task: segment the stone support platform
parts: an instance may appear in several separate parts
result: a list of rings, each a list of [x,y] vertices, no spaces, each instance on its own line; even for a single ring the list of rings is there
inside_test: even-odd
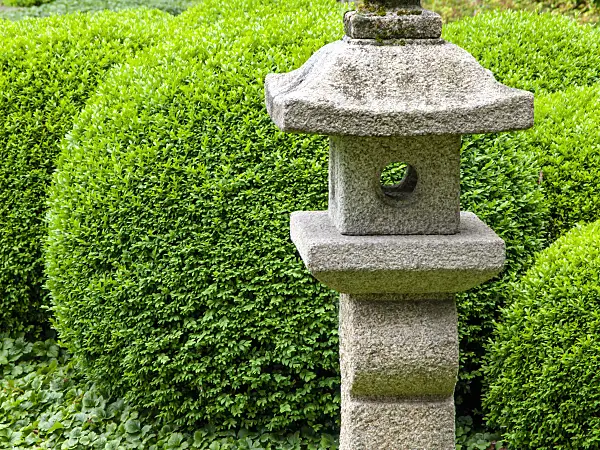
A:
[[[431,296],[429,300],[416,300],[404,295],[354,295],[342,294],[340,301],[340,355],[342,374],[342,430],[340,448],[345,450],[390,449],[452,449],[454,445],[454,411],[453,394],[458,368],[458,351],[457,316],[453,295]]]
[[[485,224],[472,213],[462,211],[459,233],[451,235],[374,235],[358,236],[342,235],[332,223],[326,211],[312,212],[294,212],[291,217],[291,237],[308,269],[320,282],[341,293],[360,294],[383,293],[423,294],[436,293],[454,293],[467,290],[491,278],[501,270],[505,259],[505,246],[503,241]]]

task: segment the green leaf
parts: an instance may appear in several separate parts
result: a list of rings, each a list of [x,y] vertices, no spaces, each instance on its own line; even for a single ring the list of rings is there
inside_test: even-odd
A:
[[[130,434],[135,434],[140,432],[141,430],[141,423],[137,420],[129,420],[124,424],[126,432]]]
[[[55,431],[60,430],[65,428],[65,426],[60,421],[56,421],[47,431],[48,433],[52,433]]]

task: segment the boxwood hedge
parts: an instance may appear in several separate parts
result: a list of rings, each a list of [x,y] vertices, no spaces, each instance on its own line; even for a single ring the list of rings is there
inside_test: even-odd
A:
[[[600,219],[600,140],[600,84],[589,87],[575,87],[540,98],[536,103],[536,121],[538,125],[527,136],[530,151],[534,151],[540,167],[540,181],[550,209],[551,218],[549,229],[553,240],[570,230],[578,223],[589,223]]]
[[[181,17],[180,26],[188,30],[119,71],[101,86],[67,138],[52,192],[48,268],[60,336],[89,373],[114,392],[125,395],[137,406],[154,410],[167,422],[191,425],[210,421],[222,428],[235,427],[281,429],[303,425],[335,427],[339,408],[336,297],[306,274],[288,238],[289,211],[326,206],[327,146],[321,138],[285,135],[276,131],[264,109],[263,78],[269,71],[285,71],[307,59],[313,51],[341,35],[341,8],[337,2],[247,0],[225,4],[218,0],[209,0]],[[194,26],[211,8],[223,16],[211,26]]]
[[[269,72],[285,72],[303,63],[317,48],[341,35],[340,7],[334,2],[323,3],[246,0],[225,4],[211,0],[181,16],[180,25],[191,29],[111,74],[89,103],[65,141],[51,195],[50,230],[47,257],[57,330],[88,375],[139,407],[153,410],[164,420],[188,425],[211,421],[221,427],[335,427],[338,411],[338,386],[336,295],[320,286],[306,272],[288,237],[289,212],[327,208],[327,143],[323,138],[282,134],[272,124],[264,109],[263,78]],[[463,150],[462,208],[473,210],[494,227],[507,242],[510,273],[518,271],[543,244],[545,210],[533,156],[502,145],[507,136],[496,139],[478,136],[467,140]],[[462,298],[466,341],[479,345],[503,293],[504,279]],[[213,7],[221,12],[221,19],[212,26],[194,27],[195,21]],[[481,350],[472,349],[466,356],[478,355]]]
[[[529,190],[543,193],[549,212],[534,211],[524,220],[531,225],[523,235],[508,239],[503,235],[504,223],[495,223],[493,218],[485,219],[506,240],[508,261],[503,278],[460,296],[458,302],[461,340],[461,371],[456,393],[459,414],[469,414],[480,409],[481,365],[485,345],[493,329],[493,321],[498,318],[498,308],[505,304],[506,284],[524,271],[532,261],[531,256],[545,245],[546,232],[552,240],[579,220],[596,220],[598,194],[594,193],[594,164],[600,139],[596,124],[599,116],[595,88],[584,88],[598,81],[600,73],[599,31],[592,27],[579,25],[566,17],[516,12],[484,14],[448,25],[444,28],[444,37],[473,53],[483,66],[493,71],[499,81],[514,87],[536,92],[536,124],[532,130],[525,132],[472,137],[466,138],[463,146],[463,161],[468,155],[464,150],[473,144],[477,146],[476,152],[488,153],[487,148],[495,148],[498,155],[521,154],[517,158],[529,158],[529,167],[514,167],[530,180],[522,192]],[[467,204],[468,190],[463,186],[462,209],[475,209],[484,220],[487,207],[479,198]],[[486,170],[472,176],[479,177],[495,166],[493,161]]]
[[[198,0],[12,0],[15,6],[22,6],[19,8],[11,8],[4,10],[0,9],[0,17],[12,20],[19,20],[30,17],[33,18],[45,17],[53,15],[62,15],[80,12],[93,12],[107,10],[115,11],[138,8],[158,9],[174,15],[180,14],[190,6],[198,2]]]
[[[506,258],[505,269],[501,276],[465,293],[456,295],[459,315],[460,358],[461,368],[455,394],[458,415],[479,415],[481,408],[481,396],[482,382],[481,363],[486,343],[493,330],[493,322],[498,316],[498,310],[505,302],[507,285],[529,267],[535,253],[546,245],[546,230],[548,219],[548,210],[538,183],[539,166],[533,153],[527,151],[528,143],[523,133],[505,133],[497,135],[483,135],[464,137],[461,155],[461,209],[474,212],[504,240],[506,245]]]
[[[590,449],[600,447],[600,304],[600,221],[582,227],[578,227],[559,239],[539,256],[535,264],[514,287],[510,306],[504,311],[492,345],[486,368],[486,376],[490,385],[485,401],[490,423],[502,429],[512,448],[545,450],[550,449]]]
[[[444,27],[444,38],[466,49],[484,66],[492,71],[500,82],[510,86],[531,91],[537,94],[560,91],[573,86],[588,86],[600,81],[600,29],[589,26],[580,26],[575,20],[561,15],[537,14],[514,11],[481,14],[469,19],[449,24]]]
[[[600,219],[600,195],[598,191],[598,181],[600,161],[600,84],[587,87],[575,87],[549,95],[541,95],[536,98],[535,127],[527,132],[488,137],[498,148],[498,153],[507,155],[506,151],[521,153],[522,157],[531,157],[531,165],[538,173],[537,180],[548,208],[548,215],[539,224],[545,224],[549,232],[548,240],[553,241],[579,223],[588,223]],[[467,294],[465,299],[459,303],[460,316],[463,321],[461,325],[463,366],[460,383],[457,390],[459,403],[463,399],[477,400],[481,380],[480,368],[485,346],[485,339],[490,336],[493,319],[498,319],[497,307],[504,304],[502,291],[497,293],[499,301],[489,297],[495,291],[488,285],[481,293],[476,290]],[[535,246],[527,246],[527,241],[533,236],[522,236],[512,242],[521,242],[526,246],[518,250],[520,257],[509,263],[508,267],[517,274],[527,267],[527,257]],[[459,410],[466,412],[470,409],[476,408],[478,404],[467,401],[467,407]],[[482,202],[474,201],[474,206]],[[500,285],[501,290],[506,288]]]
[[[522,155],[517,158],[530,158],[531,167],[527,171],[532,177],[537,170],[537,180],[531,179],[527,189],[535,189],[538,184],[549,212],[543,216],[538,216],[540,226],[548,229],[548,241],[555,240],[579,223],[588,223],[600,219],[600,195],[598,191],[600,158],[600,84],[588,87],[575,87],[549,95],[541,95],[536,98],[535,127],[526,132],[487,137],[488,142],[495,146],[499,155],[507,155],[514,151]],[[461,380],[457,390],[459,404],[465,399],[468,403],[458,411],[465,412],[477,407],[478,392],[481,387],[481,362],[485,352],[485,344],[493,328],[493,320],[498,318],[497,307],[504,305],[505,284],[492,284],[459,297],[462,362]],[[509,259],[507,277],[517,275],[526,268],[536,244],[528,245],[528,241],[540,235],[524,235],[518,238],[510,239],[506,243],[514,242],[518,246],[515,250],[519,256],[510,261],[511,249],[508,249]],[[471,208],[485,207],[478,199]],[[491,218],[488,222],[495,226],[496,230],[502,230],[504,226],[497,226]],[[493,285],[499,286],[500,291],[494,291]],[[469,193],[464,189],[463,200]]]
[[[16,23],[0,20],[0,40],[2,44],[0,55],[0,332],[38,331],[46,321],[46,314],[39,307],[47,303],[47,291],[42,288],[44,281],[41,244],[47,232],[43,223],[47,191],[61,139],[72,126],[73,120],[108,69],[155,42],[168,26],[171,16],[155,11],[140,11],[117,14],[77,15]]]

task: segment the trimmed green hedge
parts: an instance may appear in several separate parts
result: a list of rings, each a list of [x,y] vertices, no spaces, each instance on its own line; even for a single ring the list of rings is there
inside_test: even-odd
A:
[[[444,29],[444,38],[466,49],[485,67],[491,70],[499,81],[509,86],[531,91],[537,94],[560,91],[573,86],[588,86],[600,81],[600,29],[579,25],[575,20],[560,15],[534,14],[525,12],[508,11],[482,14],[477,16],[446,25]]]
[[[461,368],[455,394],[458,415],[471,415],[480,413],[482,381],[481,364],[487,342],[493,331],[493,322],[498,316],[498,309],[505,304],[508,284],[532,264],[532,256],[545,246],[548,210],[538,183],[539,171],[535,157],[531,152],[527,152],[528,144],[522,133],[504,133],[497,135],[483,135],[464,137],[461,155],[461,209],[474,212],[504,240],[506,245],[506,258],[505,269],[499,277],[465,293],[457,294],[457,305],[459,316],[460,358]]]
[[[536,126],[527,136],[530,151],[535,151],[540,169],[540,180],[550,209],[551,219],[549,229],[553,240],[561,236],[579,223],[589,223],[600,219],[600,84],[590,87],[574,87],[561,92],[539,98],[536,104]]]
[[[506,283],[518,276],[531,264],[533,254],[545,245],[546,235],[553,239],[579,220],[597,220],[597,197],[593,183],[599,138],[596,124],[599,119],[597,101],[587,86],[599,81],[600,71],[600,31],[592,27],[580,25],[564,16],[509,12],[484,14],[444,26],[444,37],[471,52],[483,66],[493,71],[498,80],[511,86],[536,92],[536,115],[534,129],[525,132],[469,137],[465,139],[467,148],[473,141],[483,155],[489,152],[483,148],[495,148],[496,154],[528,159],[526,165],[514,167],[529,180],[520,192],[524,194],[529,190],[544,194],[547,211],[531,211],[522,219],[530,225],[522,235],[507,239],[507,265],[502,281],[493,282],[458,297],[461,344],[461,369],[456,397],[459,415],[479,411],[482,385],[481,362],[499,310],[506,302]],[[464,197],[469,195],[463,187],[462,209],[473,209],[504,238],[504,224],[485,217],[486,205],[476,198],[468,205]],[[568,92],[549,96],[545,93],[570,88]],[[478,177],[495,167],[493,160],[486,170],[472,176]],[[515,198],[522,198],[516,191]],[[520,189],[503,185],[508,189]],[[579,133],[586,135],[578,139]],[[570,87],[580,85],[581,89]]]
[[[54,0],[3,0],[2,3],[7,6],[24,7],[38,6],[45,3],[49,3]]]
[[[181,25],[195,30],[156,49],[109,77],[79,119],[65,144],[51,198],[48,266],[58,331],[87,373],[140,407],[156,411],[164,420],[187,425],[210,421],[221,427],[333,427],[338,419],[339,383],[336,296],[322,287],[306,272],[289,239],[289,212],[327,208],[327,143],[323,138],[282,134],[272,124],[264,109],[263,77],[269,72],[285,72],[303,63],[317,48],[341,35],[341,8],[333,1],[323,4],[245,1],[224,5],[211,0],[181,16]],[[463,208],[474,210],[506,239],[512,274],[543,244],[545,207],[537,184],[538,171],[529,156],[505,149],[493,140],[474,136],[463,148]],[[502,297],[504,280],[462,298],[468,315],[464,320],[473,346],[482,340],[486,321]],[[222,11],[222,22],[198,29],[193,23],[212,8]],[[234,37],[224,30],[236,30]]]
[[[26,8],[0,10],[0,17],[12,20],[19,20],[30,17],[45,17],[53,15],[61,15],[70,14],[78,12],[93,12],[106,10],[117,11],[127,9],[141,8],[152,9],[158,9],[174,15],[180,14],[194,4],[198,3],[198,0],[9,0],[15,3],[11,6],[26,6]],[[4,4],[8,4],[6,0]]]
[[[292,210],[327,206],[327,147],[322,138],[281,134],[275,129],[264,109],[263,77],[270,71],[287,71],[305,61],[318,48],[341,35],[341,6],[336,2],[250,0],[225,4],[219,0],[209,0],[183,15],[179,24],[186,32],[111,76],[82,114],[66,142],[51,197],[50,234],[48,265],[58,331],[87,373],[138,407],[152,409],[166,422],[190,426],[209,421],[221,428],[235,427],[280,429],[303,426],[335,428],[339,412],[339,390],[336,297],[307,275],[289,240],[289,215]],[[222,17],[210,27],[195,24],[213,9]]]
[[[54,160],[59,150],[59,141],[72,126],[73,120],[108,69],[156,42],[159,36],[163,36],[171,17],[156,11],[137,11],[139,12],[105,13],[92,16],[77,15],[16,23],[0,21],[0,40],[2,44],[0,55],[0,331],[38,333],[47,320],[47,313],[40,308],[48,303],[48,293],[42,286],[45,280],[41,247],[46,235],[44,220],[47,192],[54,169]]]
[[[527,132],[488,137],[498,148],[498,153],[505,155],[517,152],[524,158],[530,157],[528,172],[532,177],[537,170],[537,179],[530,179],[530,185],[524,189],[536,189],[535,185],[539,183],[548,209],[548,217],[539,217],[541,227],[546,226],[549,232],[549,239],[555,240],[579,223],[589,223],[600,219],[600,194],[598,189],[600,174],[600,84],[589,87],[576,87],[552,94],[537,96],[535,106],[535,127]],[[485,345],[493,326],[492,321],[498,318],[497,307],[504,305],[504,294],[499,291],[497,299],[493,299],[494,290],[487,287],[480,293],[476,291],[467,294],[468,303],[461,299],[459,306],[461,325],[463,369],[457,391],[459,403],[464,398],[477,399],[478,395],[481,378],[481,362],[485,352]],[[525,261],[535,247],[526,243],[535,235],[525,235],[513,241],[524,244],[524,248],[516,250],[521,254],[515,261]],[[509,266],[516,276],[527,267],[527,263],[511,262]],[[467,401],[468,407],[463,409],[465,413],[478,406]]]
[[[590,449],[600,447],[600,221],[583,227],[576,228],[556,242],[539,256],[534,267],[514,286],[510,307],[504,311],[487,363],[486,375],[490,385],[485,401],[489,423],[502,429],[513,449]]]

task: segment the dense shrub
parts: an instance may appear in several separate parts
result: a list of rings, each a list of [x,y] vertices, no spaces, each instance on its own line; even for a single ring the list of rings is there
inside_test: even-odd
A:
[[[515,449],[584,449],[599,448],[600,442],[600,221],[583,227],[576,228],[561,238],[539,256],[535,264],[514,287],[510,306],[503,312],[502,323],[498,326],[494,343],[491,347],[486,372],[490,385],[485,401],[489,421],[503,430],[507,439]]]
[[[224,5],[212,0],[181,16],[181,25],[190,26],[211,7],[222,11],[222,19],[213,26],[197,29],[113,73],[89,104],[66,141],[51,199],[48,269],[60,336],[91,376],[138,406],[156,410],[163,419],[186,425],[210,421],[222,427],[333,426],[338,414],[337,318],[335,296],[308,276],[288,237],[289,212],[327,208],[327,143],[323,138],[281,134],[275,129],[264,109],[263,78],[269,71],[284,72],[300,65],[319,47],[340,35],[340,9],[334,2],[320,4],[247,1]],[[541,247],[544,209],[537,187],[537,171],[528,155],[500,150],[496,143],[480,137],[468,141],[463,153],[463,208],[475,210],[507,240],[511,265],[518,267],[526,256]],[[482,296],[485,309],[470,295],[472,317],[493,307],[502,290],[501,283]]]
[[[597,101],[584,102],[586,97],[591,100],[590,94],[579,94],[576,88],[572,91],[578,100],[570,100],[570,94],[557,93],[555,97],[542,95],[546,92],[565,89],[573,85],[590,85],[598,81],[600,73],[599,33],[597,29],[579,25],[566,17],[518,12],[484,14],[447,25],[444,30],[444,37],[473,53],[483,66],[493,71],[498,80],[511,86],[536,92],[536,124],[532,131],[467,138],[463,149],[473,146],[474,155],[487,155],[489,151],[508,157],[516,152],[515,159],[528,158],[527,166],[513,166],[528,180],[520,195],[516,192],[514,198],[518,199],[528,191],[537,192],[540,186],[545,194],[545,203],[551,210],[551,217],[542,211],[531,210],[521,219],[516,215],[510,215],[502,222],[502,215],[486,218],[487,205],[483,199],[474,198],[470,203],[466,202],[470,195],[463,179],[462,209],[473,209],[506,240],[508,260],[503,278],[458,297],[461,345],[461,371],[456,393],[459,414],[469,414],[480,409],[481,365],[485,345],[493,328],[493,320],[498,318],[498,310],[505,302],[507,282],[520,274],[530,265],[532,255],[544,245],[545,228],[550,228],[553,236],[578,220],[595,219],[595,200],[598,196],[593,191],[593,164],[581,164],[585,168],[574,170],[575,162],[594,161],[599,138],[593,124],[598,121]],[[507,238],[503,230],[513,219],[522,225],[522,234]],[[470,175],[478,178],[496,166],[491,160],[486,170]],[[576,137],[579,132],[587,134],[579,143]],[[577,213],[578,205],[582,205],[587,213]],[[520,189],[503,184],[503,188]],[[467,158],[469,153],[463,153],[463,162]],[[574,114],[575,108],[581,108],[580,113]]]
[[[3,4],[7,6],[24,7],[38,6],[42,4],[50,2],[54,0],[3,0]]]
[[[474,212],[504,240],[506,245],[506,260],[505,269],[501,276],[470,291],[457,295],[457,306],[459,314],[459,326],[461,369],[455,395],[459,415],[469,415],[480,410],[481,380],[482,382],[481,365],[485,345],[493,330],[493,322],[498,316],[498,308],[504,305],[508,283],[526,269],[532,261],[532,255],[544,247],[546,240],[545,228],[548,219],[547,208],[538,185],[539,170],[534,154],[527,152],[528,144],[522,133],[504,133],[497,135],[472,136],[463,138],[463,146],[461,156],[461,209]]]
[[[516,151],[531,159],[529,164],[536,170],[527,170],[531,177],[537,169],[537,180],[531,179],[527,189],[535,189],[535,184],[540,183],[549,212],[548,218],[539,223],[546,222],[550,234],[549,239],[553,240],[568,231],[577,223],[591,222],[600,219],[600,195],[598,191],[600,171],[600,84],[589,87],[576,87],[552,94],[538,96],[536,100],[535,127],[527,132],[488,137],[498,148],[499,155]],[[494,307],[503,305],[502,294],[496,298],[489,297],[494,291],[487,286],[482,293],[475,291],[466,295],[470,302],[460,301],[459,307],[463,321],[461,325],[463,368],[461,375],[462,381],[457,392],[466,398],[469,391],[464,392],[463,382],[472,378],[477,381],[474,389],[479,389],[480,371],[480,361],[484,354],[485,339],[491,335],[492,321],[498,314]],[[534,235],[526,235],[512,241],[523,244],[516,261],[528,261],[524,258],[536,246],[526,244]],[[510,263],[511,270],[518,274],[527,265]],[[477,305],[485,310],[471,309]],[[477,399],[477,395],[469,397]]]
[[[47,293],[42,287],[44,280],[41,244],[46,234],[46,228],[43,224],[47,189],[49,185],[60,140],[72,126],[73,120],[108,69],[156,41],[157,37],[162,35],[171,17],[163,13],[148,11],[117,13],[105,13],[92,16],[81,15],[18,23],[2,21],[0,28],[2,47],[0,54],[0,331],[36,331],[44,323],[46,314],[39,307],[47,302]]]
[[[222,428],[239,427],[334,426],[339,413],[336,297],[307,275],[288,238],[289,211],[326,206],[327,147],[322,138],[279,134],[264,111],[263,77],[270,71],[285,71],[303,62],[317,48],[341,35],[341,10],[337,2],[266,2],[255,0],[227,3],[211,0],[182,16],[180,24],[191,29],[116,74],[103,85],[68,137],[52,196],[51,231],[48,258],[58,331],[90,375],[139,406],[154,409],[168,422],[191,425],[210,421]],[[223,15],[213,26],[200,27],[193,24],[212,9]]]
[[[0,17],[12,20],[18,20],[29,17],[45,17],[53,15],[61,15],[79,12],[90,12],[106,10],[118,11],[120,10],[138,8],[159,9],[174,15],[180,14],[189,7],[199,1],[197,0],[53,0],[49,1],[41,0],[12,0],[12,1],[24,3],[16,6],[31,6],[27,8],[0,10]]]
[[[510,86],[538,93],[554,92],[574,86],[587,86],[600,81],[600,29],[579,25],[572,19],[560,15],[538,14],[508,11],[483,14],[458,22],[449,24],[444,27],[444,38],[466,49],[485,67],[491,70],[499,81]]]
[[[528,145],[526,150],[535,152],[541,172],[540,179],[550,209],[551,219],[549,227],[551,238],[555,239],[574,227],[575,223],[589,223],[600,219],[600,84],[590,87],[577,87],[539,98],[536,104],[536,127],[527,134]]]

